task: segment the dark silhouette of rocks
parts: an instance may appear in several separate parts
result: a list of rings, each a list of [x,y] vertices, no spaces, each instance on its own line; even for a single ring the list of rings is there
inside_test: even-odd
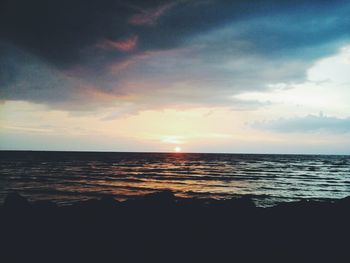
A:
[[[32,203],[32,205],[34,208],[41,209],[56,209],[58,207],[57,204],[51,201],[39,200],[41,201],[36,201]]]
[[[236,198],[232,198],[227,200],[223,202],[218,201],[218,205],[228,209],[237,209],[244,210],[251,209],[255,209],[256,207],[252,199],[248,196],[244,196],[242,197]]]
[[[350,196],[349,196],[347,197],[346,197],[337,201],[338,205],[343,206],[345,207],[343,208],[350,208]]]
[[[156,192],[142,197],[138,197],[130,200],[125,203],[129,204],[133,204],[139,206],[147,206],[166,207],[168,208],[174,205],[176,201],[176,198],[174,194],[169,190],[164,190],[166,191]]]
[[[7,209],[16,210],[25,209],[29,208],[30,205],[27,199],[23,197],[17,193],[11,193],[7,195],[4,201],[3,207]]]
[[[338,200],[318,201],[304,200],[297,202],[285,203],[269,208],[257,208],[249,196],[220,201],[209,199],[188,199],[176,197],[171,191],[165,191],[118,203],[112,196],[106,196],[100,199],[78,202],[71,205],[60,206],[48,201],[29,202],[18,194],[9,194],[0,210],[1,256],[2,262],[309,262],[348,262],[349,257],[350,217],[350,197]]]
[[[116,208],[114,207],[118,206],[119,202],[112,197],[114,196],[110,196],[108,195],[103,197],[99,199],[94,199],[88,200],[80,203],[80,205],[83,205],[87,207],[87,208],[91,207],[95,206],[94,207],[103,209],[110,208]]]

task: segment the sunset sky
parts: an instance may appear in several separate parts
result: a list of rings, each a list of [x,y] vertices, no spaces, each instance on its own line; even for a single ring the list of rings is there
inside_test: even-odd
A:
[[[0,0],[0,149],[43,150],[151,151],[217,152],[264,153],[321,153],[350,154],[350,1],[303,0],[289,1],[268,0],[264,1],[184,0],[171,1],[111,0]]]

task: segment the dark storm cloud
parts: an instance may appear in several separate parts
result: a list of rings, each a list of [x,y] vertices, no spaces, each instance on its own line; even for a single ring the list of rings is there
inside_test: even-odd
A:
[[[245,90],[257,90],[266,88],[267,84],[279,82],[295,82],[304,80],[306,70],[316,59],[336,51],[343,41],[349,40],[350,17],[350,4],[346,1],[313,1],[309,0],[289,1],[268,0],[264,1],[178,0],[159,1],[75,0],[31,0],[0,0],[0,94],[2,99],[31,101],[75,109],[77,104],[97,105],[104,105],[109,95],[112,100],[127,96],[138,97],[138,104],[155,105],[163,101],[169,104],[184,103],[229,105],[238,103],[229,98]]]
[[[59,66],[64,66],[74,63],[78,63],[82,56],[81,52],[87,47],[93,45],[102,39],[109,39],[114,40],[125,37],[129,34],[130,29],[126,21],[132,15],[139,12],[143,7],[142,1],[135,1],[128,3],[112,0],[95,1],[89,0],[77,0],[73,1],[67,0],[52,1],[44,0],[35,0],[31,1],[21,0],[11,0],[7,1],[2,1],[2,7],[0,12],[1,38],[7,41],[45,58],[52,63]],[[155,5],[160,1],[148,1],[149,5]]]
[[[90,0],[50,0],[10,0],[6,1],[1,0],[0,20],[1,38],[20,47],[27,49],[57,65],[66,65],[70,63],[77,63],[84,58],[84,50],[102,40],[116,40],[125,38],[131,35],[140,35],[140,49],[165,48],[171,48],[184,42],[187,38],[233,22],[237,22],[251,17],[272,17],[265,20],[267,28],[262,24],[249,28],[242,34],[245,39],[254,39],[270,49],[277,48],[292,48],[299,45],[308,45],[338,37],[348,34],[349,22],[348,13],[349,9],[342,6],[342,1],[204,1],[127,1],[105,0],[100,1]],[[297,19],[293,21],[284,20],[283,15],[295,15]],[[141,25],[154,25],[148,27]],[[162,20],[156,24],[158,19]]]

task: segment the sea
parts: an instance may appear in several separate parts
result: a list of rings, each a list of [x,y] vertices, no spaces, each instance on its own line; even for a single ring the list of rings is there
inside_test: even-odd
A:
[[[320,200],[339,199],[350,195],[350,156],[334,155],[282,155],[260,154],[216,154],[194,153],[158,153],[102,152],[62,152],[40,151],[0,151],[0,205],[3,201],[7,193],[16,192],[31,200],[50,200],[62,205],[68,205],[75,202],[112,195],[116,200],[124,200],[165,190],[171,190],[176,196],[184,198],[225,199],[247,196],[251,197],[257,206],[273,206],[279,203],[296,201],[304,199],[311,200]]]

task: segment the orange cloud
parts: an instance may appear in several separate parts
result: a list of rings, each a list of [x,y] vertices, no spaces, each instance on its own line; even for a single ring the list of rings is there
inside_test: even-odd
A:
[[[107,39],[100,42],[97,46],[104,49],[117,49],[121,51],[126,52],[135,49],[138,43],[138,36],[136,35],[134,35],[126,39],[117,41],[107,40]]]

